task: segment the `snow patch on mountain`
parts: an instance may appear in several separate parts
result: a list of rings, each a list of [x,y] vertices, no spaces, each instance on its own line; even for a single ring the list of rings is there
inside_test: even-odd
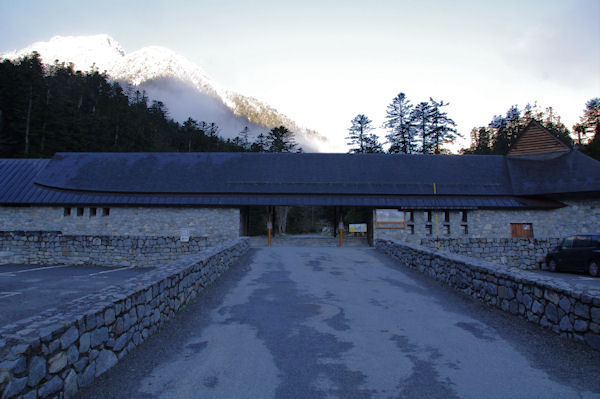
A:
[[[36,42],[25,48],[20,50],[15,50],[1,55],[2,58],[9,59],[15,59],[29,55],[35,51],[39,53],[42,60],[45,64],[52,64],[56,61],[69,63],[73,63],[75,69],[85,71],[91,70],[93,66],[100,71],[109,71],[125,57],[125,51],[113,38],[106,34],[100,34],[89,36],[54,36],[47,42]]]

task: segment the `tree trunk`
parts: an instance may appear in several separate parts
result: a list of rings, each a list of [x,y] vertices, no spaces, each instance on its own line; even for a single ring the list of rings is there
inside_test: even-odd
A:
[[[279,233],[284,234],[286,233],[287,218],[289,210],[289,206],[277,206],[276,209],[277,221],[277,225]]]
[[[115,128],[114,145],[115,149],[116,148],[118,144],[119,134],[119,125],[117,121],[117,124]]]
[[[32,105],[32,98],[33,90],[32,86],[30,86],[30,90],[29,97],[27,114],[26,119],[25,140],[25,154],[29,154],[30,140],[30,124]]]

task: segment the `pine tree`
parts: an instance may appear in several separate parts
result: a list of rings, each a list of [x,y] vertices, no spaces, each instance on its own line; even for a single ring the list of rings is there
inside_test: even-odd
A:
[[[365,138],[364,153],[383,153],[383,149],[382,145],[379,141],[379,137],[375,134],[371,133],[372,134],[368,134]]]
[[[250,148],[249,135],[249,130],[248,126],[245,126],[240,132],[239,134],[233,141],[235,144],[241,147],[245,150],[249,150]]]
[[[349,136],[345,138],[350,141],[346,144],[353,147],[349,151],[349,153],[363,153],[367,152],[366,150],[367,142],[369,139],[369,132],[373,130],[372,121],[368,117],[363,114],[358,114],[351,122],[351,127],[347,129],[349,132]],[[371,147],[373,144],[371,142]]]
[[[584,111],[584,115],[581,117],[580,128],[586,135],[591,136],[590,140],[583,149],[584,152],[593,157],[600,160],[600,98],[594,98],[586,102],[586,107]]]
[[[268,134],[266,138],[267,143],[269,152],[293,152],[297,149],[297,145],[293,136],[293,133],[283,126],[279,126],[272,129]]]
[[[414,108],[404,93],[399,93],[392,101],[392,103],[387,107],[386,116],[387,121],[383,124],[390,132],[386,137],[390,144],[389,153],[412,153],[416,148],[416,144],[415,129],[412,123],[411,115]]]
[[[580,123],[574,126],[574,130],[578,132],[579,136],[578,142],[581,144],[581,135],[591,138],[590,141],[600,140],[600,98],[593,98],[586,102],[583,116],[580,117]]]
[[[268,144],[266,136],[262,133],[260,133],[257,137],[255,142],[251,144],[250,149],[253,152],[266,152],[268,149]]]
[[[461,137],[453,126],[456,126],[455,122],[447,116],[447,113],[441,110],[441,108],[450,104],[442,101],[438,102],[430,98],[431,105],[429,141],[433,150],[433,153],[438,154],[441,152],[441,147],[443,144],[452,143],[457,137]]]
[[[416,132],[416,136],[421,138],[421,147],[420,149],[422,153],[430,153],[433,147],[430,137],[431,130],[430,126],[432,109],[431,105],[427,102],[422,102],[416,105],[411,114],[411,120]]]

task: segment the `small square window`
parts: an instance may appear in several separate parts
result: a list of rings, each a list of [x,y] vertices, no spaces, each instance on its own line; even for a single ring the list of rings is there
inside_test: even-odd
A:
[[[425,211],[425,215],[424,215],[427,222],[432,222],[432,211]]]
[[[106,216],[105,217],[110,215],[110,208],[103,208],[102,215],[102,216]]]
[[[84,216],[84,208],[80,207],[78,208],[77,209],[77,216]]]
[[[450,221],[450,212],[448,211],[444,211],[444,221],[445,223],[449,223]]]
[[[468,221],[467,216],[467,211],[461,211],[461,220],[464,224],[465,223]]]
[[[91,208],[90,209],[90,217],[95,217],[97,214],[97,208],[93,207]]]
[[[432,225],[427,225],[426,224],[425,229],[427,235],[432,235],[433,229],[432,230]]]
[[[71,208],[64,208],[64,212],[63,215],[66,216],[64,217],[71,216]]]

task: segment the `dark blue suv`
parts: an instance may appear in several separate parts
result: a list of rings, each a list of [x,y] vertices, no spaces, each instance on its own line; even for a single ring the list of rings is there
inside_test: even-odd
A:
[[[600,274],[600,234],[579,234],[564,238],[559,246],[552,250],[546,257],[546,263],[550,271],[569,271],[584,272],[596,277]]]

